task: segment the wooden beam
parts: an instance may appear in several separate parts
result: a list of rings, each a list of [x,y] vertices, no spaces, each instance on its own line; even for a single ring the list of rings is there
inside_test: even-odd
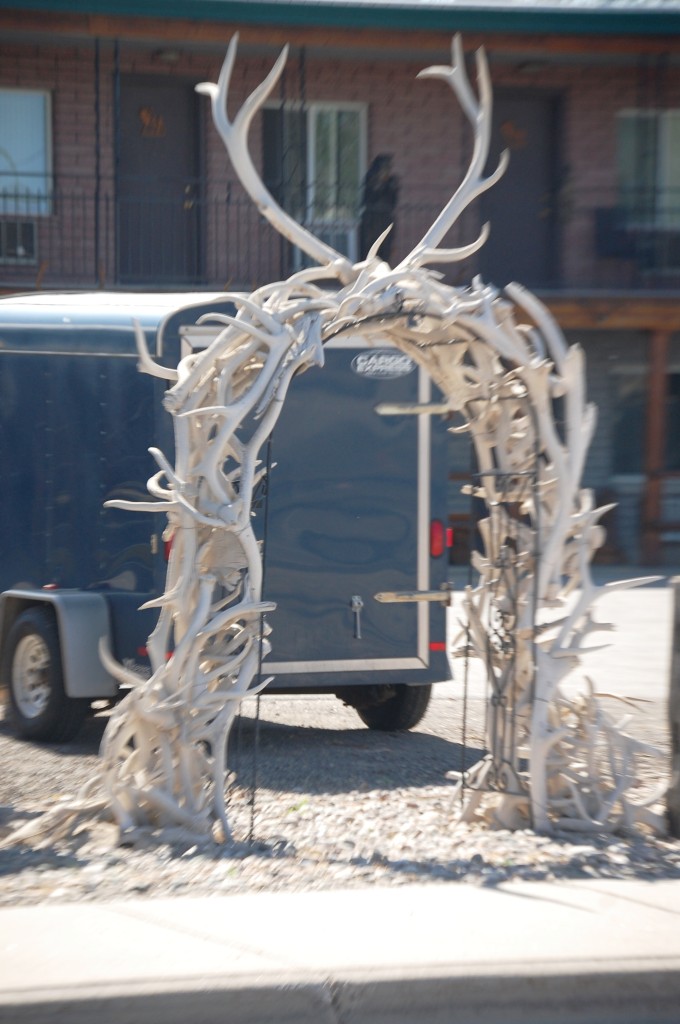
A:
[[[661,532],[663,476],[665,465],[666,406],[668,353],[670,342],[670,331],[656,330],[650,335],[645,452],[645,481],[642,499],[642,553],[645,564],[654,565],[659,564],[661,553]]]
[[[680,331],[680,296],[676,298],[647,296],[643,298],[630,296],[582,297],[541,296],[542,300],[563,329],[604,330],[623,330]]]

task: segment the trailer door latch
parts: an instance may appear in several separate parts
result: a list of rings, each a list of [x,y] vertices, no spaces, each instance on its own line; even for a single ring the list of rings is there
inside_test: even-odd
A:
[[[354,639],[362,639],[361,626],[361,612],[364,606],[364,602],[360,595],[353,595],[350,602],[350,606],[354,616]]]

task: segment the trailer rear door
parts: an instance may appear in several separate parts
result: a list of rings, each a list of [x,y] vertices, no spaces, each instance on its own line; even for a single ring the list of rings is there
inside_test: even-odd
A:
[[[272,441],[272,459],[277,463],[271,474],[266,547],[265,596],[278,604],[271,617],[273,651],[267,672],[288,673],[422,667],[428,652],[428,609],[422,604],[379,604],[373,596],[380,591],[425,589],[429,586],[427,540],[430,509],[429,417],[422,416],[380,416],[375,410],[378,403],[427,401],[429,386],[414,362],[394,348],[370,349],[359,339],[326,347],[326,366],[310,370],[293,381]]]
[[[324,348],[326,365],[309,369],[293,379],[271,440],[271,469],[268,494],[258,510],[255,527],[265,546],[264,599],[277,602],[276,611],[268,615],[273,651],[263,666],[265,674],[276,674],[272,689],[326,689],[367,681],[370,672],[374,683],[431,682],[446,676],[443,607],[426,602],[380,603],[374,599],[377,592],[427,590],[446,580],[446,555],[435,562],[429,552],[429,526],[432,515],[445,521],[446,465],[446,426],[425,415],[379,415],[377,405],[427,403],[432,387],[427,373],[387,341],[370,346],[358,335],[330,341]],[[214,335],[210,328],[183,327],[183,353],[207,345]]]

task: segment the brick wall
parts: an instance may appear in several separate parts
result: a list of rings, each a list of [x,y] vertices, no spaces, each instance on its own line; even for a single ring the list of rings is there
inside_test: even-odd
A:
[[[401,181],[401,212],[395,226],[395,255],[404,255],[415,243],[461,181],[470,159],[471,134],[451,90],[442,81],[416,79],[421,63],[385,59],[348,62],[338,57],[303,59],[293,47],[282,84],[276,88],[274,98],[356,102],[367,104],[367,159],[382,152],[393,153],[395,170]],[[661,97],[664,106],[680,108],[680,69],[665,68],[662,83],[650,91],[649,79],[634,65],[545,64],[503,60],[490,54],[494,88],[534,90],[562,97],[561,129],[559,217],[563,271],[571,287],[590,287],[593,283],[594,206],[614,204],[616,196],[616,112],[622,108],[651,103]],[[83,179],[75,194],[80,198],[88,195],[95,169],[96,116],[95,51],[93,43],[74,47],[4,45],[0,65],[0,85],[50,89],[53,97],[53,131],[56,174],[63,183],[77,175]],[[223,54],[183,53],[172,67],[159,62],[152,47],[133,49],[121,46],[118,60],[121,75],[175,76],[189,83],[217,77]],[[111,180],[114,170],[114,44],[104,43],[99,54],[99,165],[101,177]],[[231,111],[236,110],[250,90],[265,77],[275,58],[243,54],[237,60],[232,83]],[[209,102],[201,100],[206,178],[214,183],[234,175],[210,121]],[[623,259],[598,263],[599,285],[628,288],[632,269]],[[480,217],[478,208],[472,209],[447,242],[457,244],[474,238]],[[84,203],[70,228],[73,246],[83,245],[80,219],[90,210]],[[257,162],[261,155],[261,133],[256,120],[251,131],[251,148]],[[471,277],[477,266],[472,259],[467,267],[456,268],[461,280]],[[107,235],[112,237],[114,223],[106,221]]]

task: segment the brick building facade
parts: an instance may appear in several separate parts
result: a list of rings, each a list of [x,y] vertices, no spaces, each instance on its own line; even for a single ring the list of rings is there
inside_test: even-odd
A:
[[[446,243],[465,244],[490,219],[492,234],[482,253],[446,272],[463,285],[478,272],[501,287],[511,279],[529,286],[550,306],[570,340],[583,343],[588,357],[589,389],[600,410],[584,482],[620,504],[610,523],[610,558],[672,565],[680,538],[680,4],[651,2],[637,18],[633,9],[609,15],[595,0],[540,6],[465,2],[243,3],[176,0],[125,4],[97,0],[77,5],[36,0],[23,4],[0,3],[0,291],[46,288],[249,288],[292,272],[301,258],[264,223],[236,179],[195,83],[216,80],[228,41],[237,29],[242,37],[229,100],[232,113],[267,74],[284,42],[291,46],[286,72],[250,131],[254,161],[279,201],[337,247],[358,256],[362,180],[377,154],[389,154],[400,186],[394,216],[392,261],[410,251],[466,173],[472,135],[451,92],[441,82],[415,77],[426,65],[447,63],[451,36],[460,28],[468,57],[482,44],[487,52],[496,102],[492,150],[510,149],[510,168],[496,190],[467,210]],[[470,467],[464,443],[452,446],[452,515],[461,523],[469,516],[456,485]]]

